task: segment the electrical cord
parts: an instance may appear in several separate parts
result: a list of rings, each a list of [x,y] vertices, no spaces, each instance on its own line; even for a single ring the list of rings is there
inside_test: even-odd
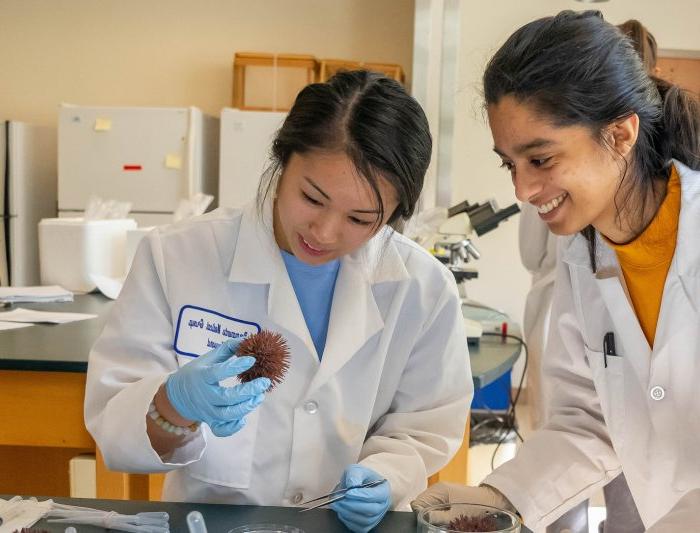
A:
[[[475,431],[478,435],[481,428],[488,428],[490,423],[498,423],[495,427],[488,431],[489,435],[493,435],[495,430],[497,435],[500,433],[495,450],[492,455],[490,465],[493,472],[496,454],[509,435],[514,432],[518,439],[523,443],[523,436],[518,432],[516,417],[516,408],[521,395],[524,379],[528,364],[528,349],[526,344],[522,338],[514,335],[488,332],[484,332],[482,336],[489,336],[514,339],[519,342],[524,356],[524,364],[522,372],[514,398],[509,390],[509,398],[510,404],[508,409],[504,415],[497,414],[487,407],[489,418],[480,421],[470,428],[473,435]]]

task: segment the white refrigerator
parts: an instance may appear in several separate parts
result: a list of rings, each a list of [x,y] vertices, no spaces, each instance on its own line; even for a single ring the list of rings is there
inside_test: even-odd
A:
[[[140,226],[167,224],[173,222],[173,215],[181,200],[190,198],[198,192],[215,196],[209,210],[217,206],[219,149],[219,119],[204,114],[195,108],[93,107],[63,104],[60,108],[58,142],[58,217],[73,217],[81,215],[91,197],[132,202],[130,217],[136,219]]]
[[[219,205],[229,207],[241,207],[255,198],[261,177],[269,162],[269,156],[272,142],[277,131],[281,126],[287,114],[281,112],[249,111],[227,108],[222,111],[221,118],[220,178],[219,185]]]
[[[0,210],[2,223],[0,227],[0,285],[25,286],[40,285],[39,268],[38,224],[41,219],[56,216],[57,181],[56,174],[56,129],[36,126],[14,121],[0,121]]]

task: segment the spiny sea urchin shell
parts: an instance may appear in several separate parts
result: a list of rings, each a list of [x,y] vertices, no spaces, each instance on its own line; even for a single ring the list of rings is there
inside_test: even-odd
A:
[[[474,516],[460,515],[448,524],[448,529],[456,531],[467,532],[487,532],[496,531],[500,529],[495,519],[491,516],[484,516],[478,517]]]
[[[248,355],[256,357],[256,362],[253,367],[238,376],[241,382],[248,382],[259,377],[268,377],[271,381],[270,390],[283,381],[289,366],[289,348],[284,338],[278,333],[268,330],[263,330],[258,333],[247,338],[239,344],[236,355]]]

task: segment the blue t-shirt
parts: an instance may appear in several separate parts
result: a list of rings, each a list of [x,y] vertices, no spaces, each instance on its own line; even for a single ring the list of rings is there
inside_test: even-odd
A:
[[[282,256],[306,323],[320,360],[325,347],[334,289],[340,263],[337,259],[321,265],[307,265],[288,252],[281,250]]]

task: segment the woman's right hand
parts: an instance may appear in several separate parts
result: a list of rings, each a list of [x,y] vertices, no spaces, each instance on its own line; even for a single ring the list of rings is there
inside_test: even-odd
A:
[[[261,404],[271,383],[268,378],[257,378],[249,382],[229,387],[220,386],[219,382],[238,375],[255,365],[255,358],[248,356],[239,357],[235,355],[240,340],[225,341],[218,347],[188,363],[169,376],[165,384],[165,389],[169,402],[182,418],[194,421],[200,421],[208,424],[215,435],[221,437],[229,436],[242,429],[245,424],[245,416]]]
[[[442,482],[431,486],[416,497],[411,503],[411,507],[414,512],[418,513],[431,506],[453,503],[470,503],[491,506],[517,513],[517,511],[506,497],[489,485],[473,486],[469,486],[453,483],[448,483]]]

